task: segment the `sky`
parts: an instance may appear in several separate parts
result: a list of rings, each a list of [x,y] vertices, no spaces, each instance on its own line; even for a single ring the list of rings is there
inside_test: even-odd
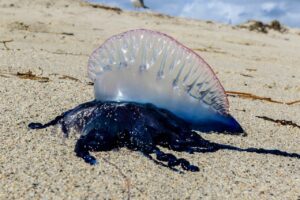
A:
[[[239,24],[251,19],[267,22],[276,19],[285,25],[292,27],[300,27],[300,0],[144,0],[145,5],[149,7],[151,10],[173,16],[178,16],[187,18],[216,21],[224,23],[235,24]],[[130,0],[89,0],[91,1],[119,7],[128,10],[134,10]]]

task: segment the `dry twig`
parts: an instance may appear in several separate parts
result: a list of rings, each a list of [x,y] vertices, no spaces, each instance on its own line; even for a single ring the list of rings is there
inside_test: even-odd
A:
[[[297,124],[292,121],[288,120],[277,120],[264,116],[255,116],[258,118],[264,119],[264,120],[273,122],[279,124],[284,125],[282,126],[286,126],[288,125],[293,127],[300,128],[300,125]]]
[[[258,100],[267,101],[272,103],[276,103],[281,104],[291,105],[295,104],[300,103],[300,100],[297,100],[289,102],[284,102],[271,99],[273,98],[267,97],[263,97],[259,96],[249,93],[244,92],[230,91],[226,91],[226,93],[228,96],[235,97],[240,97],[246,99]]]
[[[22,79],[25,79],[36,80],[43,83],[45,82],[49,82],[51,80],[47,77],[41,77],[34,74],[29,70],[29,71],[24,73],[20,72],[17,72],[17,74],[13,74],[16,76]]]

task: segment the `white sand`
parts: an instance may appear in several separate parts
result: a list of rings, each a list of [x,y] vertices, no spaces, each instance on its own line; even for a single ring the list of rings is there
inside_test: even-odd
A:
[[[86,70],[88,55],[107,38],[113,35],[130,29],[141,28],[153,29],[169,34],[187,46],[197,51],[212,67],[227,91],[237,91],[250,93],[279,101],[288,102],[300,99],[300,30],[290,30],[286,33],[271,31],[267,34],[253,32],[221,24],[175,18],[152,14],[125,12],[94,8],[76,0],[21,0],[0,0],[0,140],[0,199],[125,199],[129,197],[133,199],[296,199],[300,199],[300,160],[272,155],[249,153],[223,150],[214,153],[200,154],[174,153],[179,157],[184,157],[201,168],[199,173],[178,174],[157,165],[138,153],[123,149],[119,151],[94,153],[101,163],[97,166],[91,167],[75,156],[73,150],[76,138],[67,139],[64,143],[60,132],[53,129],[34,131],[28,130],[27,123],[34,121],[46,122],[62,112],[88,100],[93,99],[93,88],[89,85]],[[300,103],[290,105],[273,103],[266,101],[229,97],[231,114],[236,117],[248,134],[247,138],[216,134],[204,135],[206,139],[240,147],[273,148],[300,154],[300,128],[281,125],[255,117],[266,116],[276,119],[285,119],[300,124]],[[26,72],[30,70],[36,75],[50,78],[49,82],[42,83],[34,80],[22,79],[14,75],[18,72]],[[60,79],[64,76],[72,77],[80,80]]]

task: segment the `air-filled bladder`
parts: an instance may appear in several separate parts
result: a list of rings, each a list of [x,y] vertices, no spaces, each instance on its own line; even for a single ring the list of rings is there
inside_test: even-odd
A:
[[[100,101],[134,102],[143,103],[151,103],[157,106],[168,110],[191,124],[195,129],[206,131],[215,130],[219,131],[240,132],[242,131],[241,127],[229,113],[228,108],[228,101],[224,90],[218,79],[210,67],[200,56],[171,37],[163,33],[142,29],[138,29],[119,34],[112,37],[107,40],[98,48],[93,52],[89,59],[88,66],[88,74],[90,78],[94,83],[96,99]]]

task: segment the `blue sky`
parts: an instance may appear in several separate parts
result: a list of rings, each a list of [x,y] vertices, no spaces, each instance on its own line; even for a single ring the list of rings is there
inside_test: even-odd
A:
[[[268,22],[274,19],[278,19],[282,23],[291,27],[300,27],[300,0],[144,0],[145,4],[154,11],[167,14],[174,16],[181,16],[181,17],[216,21],[226,23],[237,24],[242,23],[250,19],[254,19],[266,22]],[[130,0],[90,0],[92,1],[119,7],[123,9],[133,10]]]

